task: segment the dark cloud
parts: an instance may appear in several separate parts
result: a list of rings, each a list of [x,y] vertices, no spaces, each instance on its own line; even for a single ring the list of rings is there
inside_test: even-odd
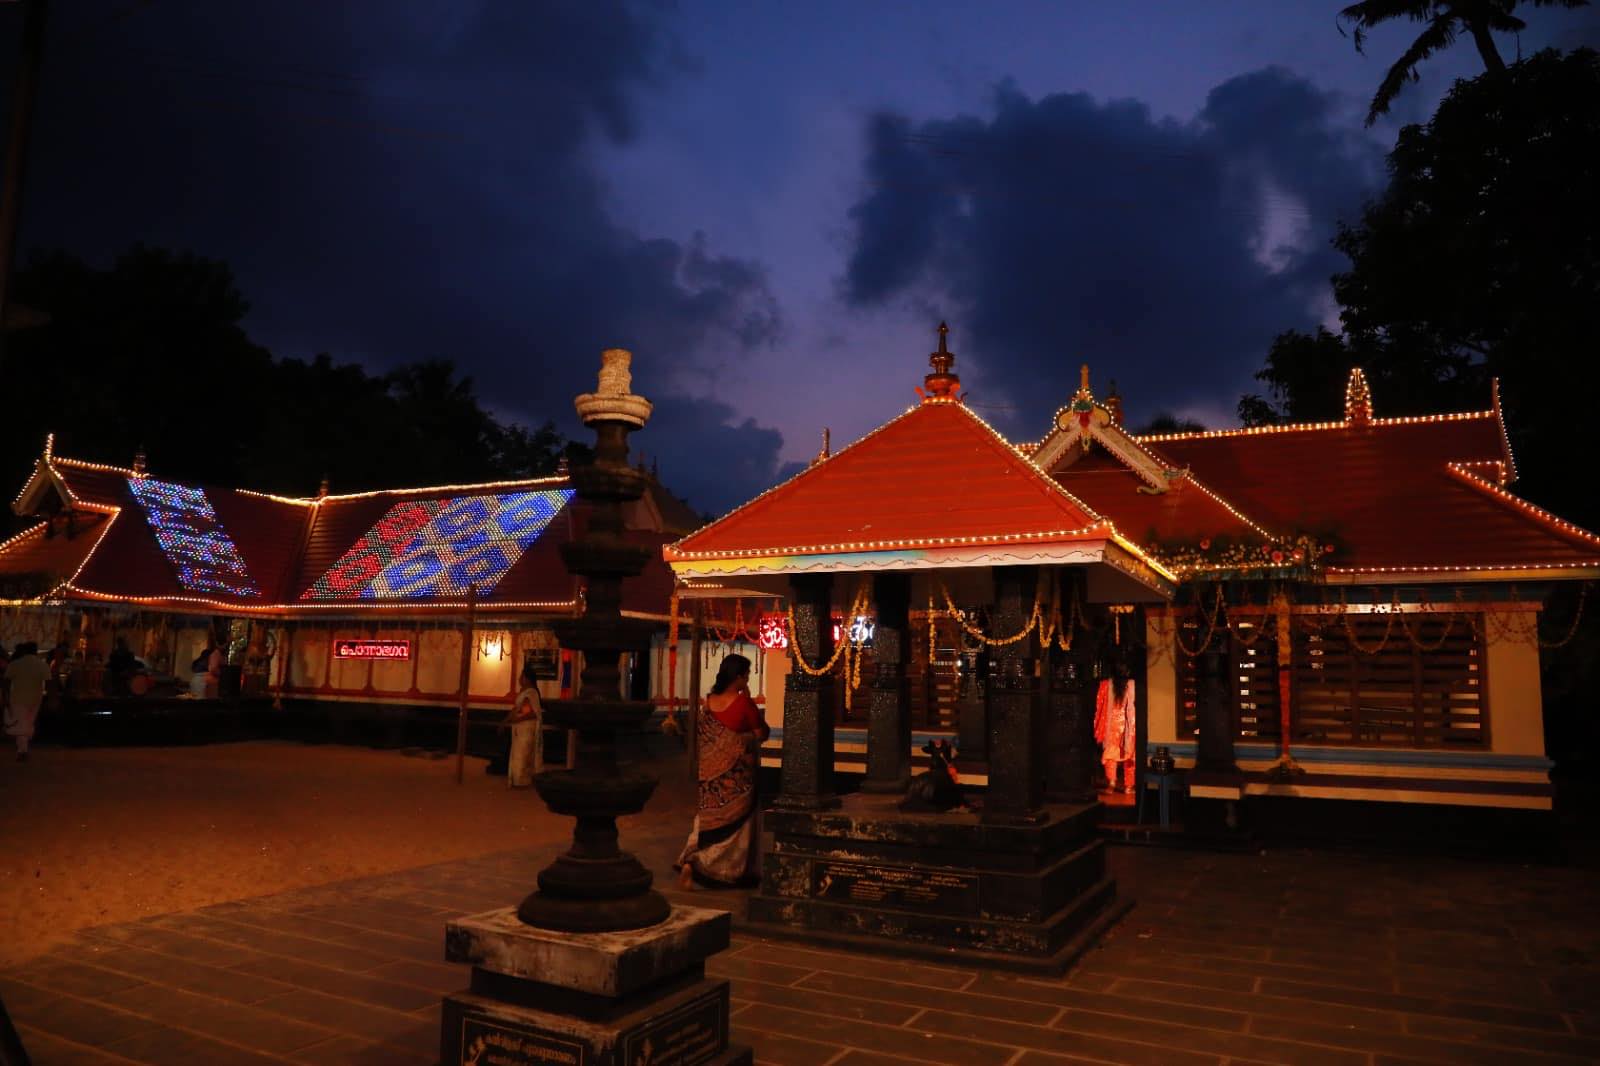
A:
[[[1375,144],[1359,136],[1343,102],[1281,68],[1269,68],[1232,79],[1214,89],[1193,122],[1158,118],[1137,100],[1098,101],[1086,94],[1058,94],[1032,100],[1010,85],[997,91],[992,115],[919,122],[881,115],[868,125],[867,191],[853,210],[854,242],[841,289],[858,306],[935,296],[950,310],[963,357],[982,367],[986,392],[1009,390],[1019,410],[1007,428],[1029,434],[1076,383],[1076,366],[1089,361],[1099,382],[1114,376],[1136,411],[1181,408],[1202,400],[1229,407],[1276,332],[1314,324],[1339,260],[1327,244],[1339,217],[1351,217],[1379,177],[1381,158]]]
[[[590,150],[598,141],[627,142],[636,132],[635,98],[684,72],[682,48],[645,12],[618,2],[491,3],[413,2],[384,4],[380,16],[363,4],[222,5],[193,1],[128,8],[57,4],[49,41],[23,241],[104,260],[136,241],[196,251],[232,263],[254,308],[247,324],[255,337],[283,356],[325,351],[379,368],[428,357],[453,357],[496,411],[575,429],[570,397],[592,387],[600,348],[623,345],[636,351],[636,382],[668,411],[693,410],[695,417],[668,418],[672,433],[646,430],[639,443],[685,477],[736,430],[725,407],[667,393],[682,369],[775,340],[779,313],[760,264],[719,254],[697,235],[681,240],[631,232],[613,220]],[[779,435],[767,429],[740,463],[684,492],[698,507],[723,508],[767,486],[775,471]]]
[[[633,438],[650,457],[659,454],[661,481],[701,511],[717,517],[788,476],[789,466],[780,467],[778,455],[784,441],[779,431],[759,424],[751,417],[740,418],[732,406],[712,398],[667,394],[657,400],[648,427]],[[693,441],[692,449],[683,449],[683,441]]]

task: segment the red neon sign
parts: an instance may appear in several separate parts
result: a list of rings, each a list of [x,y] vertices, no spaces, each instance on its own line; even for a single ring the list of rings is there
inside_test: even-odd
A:
[[[411,641],[403,639],[390,640],[380,639],[340,639],[334,643],[334,658],[345,660],[357,659],[374,660],[405,661],[411,659]]]

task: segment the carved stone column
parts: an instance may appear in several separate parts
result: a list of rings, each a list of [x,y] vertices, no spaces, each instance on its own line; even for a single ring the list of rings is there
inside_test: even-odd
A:
[[[779,792],[773,806],[790,810],[817,810],[835,807],[840,803],[833,786],[835,681],[832,675],[812,676],[796,662],[786,678],[783,718],[783,749]],[[833,652],[831,609],[831,574],[803,574],[791,578],[791,601],[795,617],[793,637],[798,655],[814,666],[827,661]]]
[[[1211,773],[1238,773],[1238,767],[1235,759],[1234,742],[1237,728],[1229,695],[1226,659],[1220,644],[1227,639],[1225,634],[1215,637],[1196,659],[1197,685],[1197,713],[1199,730],[1196,770]]]
[[[961,666],[960,680],[956,698],[958,745],[963,764],[986,761],[988,753],[988,724],[986,702],[987,677],[989,665],[988,655],[980,643],[958,632],[959,654]],[[969,608],[969,618],[977,613]]]
[[[863,792],[902,793],[907,789],[911,776],[911,725],[908,675],[909,643],[910,576],[905,574],[885,573],[874,576],[874,586],[877,614],[873,651],[875,667],[869,699],[867,772],[861,786]]]
[[[1063,651],[1057,646],[1046,650],[1048,689],[1045,714],[1047,742],[1046,798],[1052,802],[1088,803],[1095,799],[1092,770],[1095,760],[1092,732],[1093,670],[1094,649],[1089,646],[1076,622],[1071,605],[1084,599],[1082,571],[1068,570],[1062,573],[1063,610],[1062,624],[1073,628],[1061,635],[1070,641],[1070,649]]]
[[[1047,726],[1048,734],[1049,769],[1046,780],[1046,796],[1051,802],[1088,803],[1095,799],[1092,771],[1094,752],[1090,706],[1094,690],[1091,667],[1082,654],[1053,651],[1050,658]]]
[[[989,733],[989,785],[983,813],[984,821],[1000,823],[1033,823],[1042,819],[1043,790],[1042,786],[1043,734],[1036,673],[1037,645],[1032,634],[1027,639],[993,647],[987,698]],[[1036,574],[1033,567],[1000,567],[994,569],[995,605],[991,622],[991,635],[1005,637],[1023,628],[1033,604]]]

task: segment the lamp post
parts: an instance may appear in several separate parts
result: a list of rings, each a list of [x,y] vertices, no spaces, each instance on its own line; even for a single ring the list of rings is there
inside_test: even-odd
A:
[[[637,727],[653,712],[650,702],[622,699],[620,661],[623,653],[648,649],[653,623],[621,616],[622,579],[639,574],[650,558],[650,550],[624,539],[622,507],[645,493],[649,474],[628,464],[628,434],[644,426],[653,408],[648,400],[631,392],[630,353],[619,348],[604,351],[597,391],[576,397],[577,414],[596,434],[594,461],[571,469],[575,496],[591,508],[584,535],[560,548],[568,570],[587,581],[583,615],[554,625],[562,645],[585,655],[579,697],[545,702],[544,715],[551,724],[577,731],[577,755],[572,769],[539,773],[533,785],[552,812],[576,818],[572,847],[538,875],[538,889],[522,901],[516,915],[527,925],[568,932],[604,932],[639,928],[665,921],[671,909],[665,898],[651,889],[652,873],[618,846],[617,817],[641,811],[658,783],[652,775],[617,763],[616,732]]]
[[[439,1061],[446,1066],[489,1063],[588,1063],[597,1066],[750,1066],[752,1051],[729,1043],[729,981],[704,975],[704,961],[729,945],[731,918],[727,912],[670,904],[651,888],[652,873],[618,846],[617,817],[641,811],[658,782],[652,775],[618,762],[616,732],[641,725],[652,712],[651,702],[623,699],[620,662],[624,653],[648,649],[655,623],[621,616],[622,580],[641,573],[653,552],[625,538],[622,508],[645,492],[650,474],[627,464],[629,434],[647,423],[652,404],[630,391],[630,352],[616,348],[603,352],[598,391],[576,397],[577,412],[597,436],[594,461],[569,471],[576,497],[589,507],[584,534],[560,548],[568,569],[588,582],[582,614],[554,626],[563,647],[585,653],[579,697],[545,702],[544,719],[577,734],[577,752],[570,768],[537,774],[534,787],[553,813],[576,818],[572,846],[538,875],[538,888],[517,906],[461,917],[446,924],[446,959],[473,965],[470,988],[444,997]]]

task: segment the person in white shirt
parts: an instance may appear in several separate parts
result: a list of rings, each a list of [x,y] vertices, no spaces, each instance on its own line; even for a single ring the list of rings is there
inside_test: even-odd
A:
[[[37,644],[29,642],[18,645],[14,657],[4,671],[4,679],[8,692],[4,715],[4,731],[15,740],[18,761],[27,761],[30,742],[34,734],[37,717],[50,671],[48,664],[37,653]]]

